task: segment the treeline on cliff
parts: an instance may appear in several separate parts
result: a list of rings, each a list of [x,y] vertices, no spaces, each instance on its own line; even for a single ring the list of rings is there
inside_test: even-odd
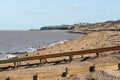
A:
[[[69,30],[74,29],[74,26],[66,25],[62,25],[58,26],[49,26],[43,27],[39,30]]]

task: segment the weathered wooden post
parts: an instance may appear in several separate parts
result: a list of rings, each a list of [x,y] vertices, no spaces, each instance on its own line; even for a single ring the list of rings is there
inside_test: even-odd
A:
[[[16,65],[18,69],[19,66],[20,68],[21,62],[21,61],[19,62],[15,62],[18,64]]]
[[[65,72],[62,73],[62,77],[67,77],[68,72],[68,68],[65,68]]]
[[[14,63],[13,61],[14,67],[15,70],[17,66],[15,65],[17,65],[15,61]]]
[[[90,72],[94,72],[95,70],[95,65],[91,66],[90,66],[89,70]]]
[[[73,55],[70,55],[69,58],[69,62],[71,62],[73,58]]]
[[[118,63],[118,70],[120,70],[120,63]]]
[[[101,56],[100,53],[96,53],[97,58],[99,58]]]
[[[81,57],[82,58],[84,58],[82,54]]]
[[[37,74],[33,76],[33,80],[40,80],[39,77],[39,75]]]
[[[39,59],[40,63],[39,64],[41,67],[42,65],[47,63],[47,60],[45,59]]]
[[[7,78],[5,79],[7,80],[11,80],[11,78],[9,77]]]

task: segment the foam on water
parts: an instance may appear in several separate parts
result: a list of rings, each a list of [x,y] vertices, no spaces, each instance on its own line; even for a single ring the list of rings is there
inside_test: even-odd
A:
[[[48,47],[53,46],[55,45],[64,43],[64,42],[69,40],[64,40],[62,41],[58,41],[60,42],[53,43],[49,45],[48,46]]]
[[[9,59],[16,57],[17,57],[17,55],[9,54],[0,54],[0,60],[4,60]]]

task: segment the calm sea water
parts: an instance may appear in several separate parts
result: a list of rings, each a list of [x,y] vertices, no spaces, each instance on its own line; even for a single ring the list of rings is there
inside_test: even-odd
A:
[[[59,42],[64,40],[68,40],[82,36],[81,34],[75,34],[67,33],[63,31],[0,31],[0,53],[8,53],[21,52],[25,52],[31,49],[33,49],[42,48],[42,47],[50,44]]]

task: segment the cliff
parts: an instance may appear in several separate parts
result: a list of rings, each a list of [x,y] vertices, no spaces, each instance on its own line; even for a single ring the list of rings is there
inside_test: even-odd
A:
[[[61,25],[59,26],[49,26],[43,27],[39,30],[70,30],[75,28],[69,25]]]
[[[97,23],[82,23],[70,25],[66,25],[54,26],[49,26],[43,27],[39,30],[71,30],[71,32],[89,32],[93,31],[91,32],[98,31],[120,31],[120,20],[116,20],[118,21],[109,21]]]

